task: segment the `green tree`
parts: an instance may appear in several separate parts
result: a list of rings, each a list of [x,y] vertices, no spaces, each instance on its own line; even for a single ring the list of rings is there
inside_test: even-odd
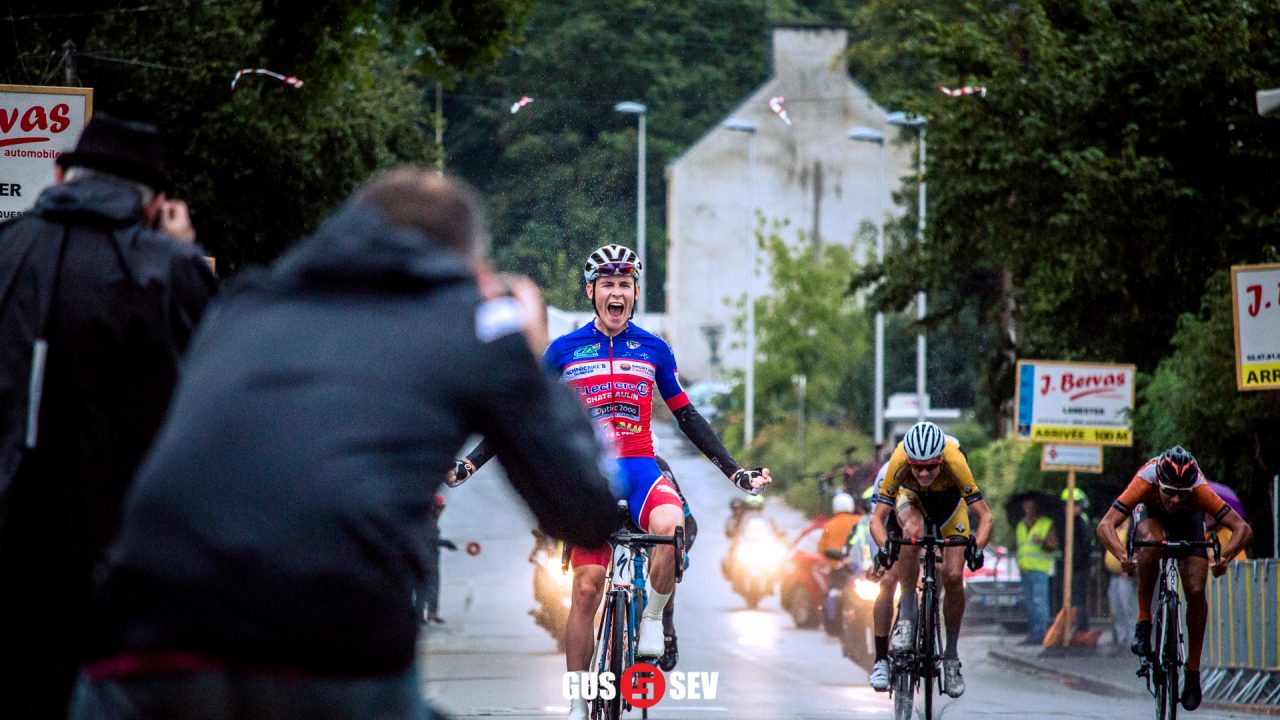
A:
[[[68,0],[62,3],[10,2],[0,28],[14,43],[6,43],[0,81],[21,84],[63,84],[62,64],[74,60],[80,84],[95,88],[95,109],[153,121],[166,130],[170,170],[177,183],[177,194],[190,202],[202,245],[219,259],[219,270],[226,274],[246,264],[270,261],[298,236],[310,230],[375,169],[402,161],[433,161],[425,86],[482,68],[515,41],[531,0],[478,0],[466,3],[433,2],[324,1],[305,5],[270,0],[218,3],[177,0],[107,5],[86,0]],[[304,79],[301,90],[257,76],[244,77],[233,95],[228,82],[243,67],[265,67]],[[69,58],[61,47],[69,38],[78,52]]]
[[[1271,478],[1280,472],[1280,449],[1274,439],[1280,436],[1280,391],[1237,392],[1233,350],[1234,330],[1229,272],[1220,270],[1212,275],[1199,312],[1184,314],[1173,340],[1174,352],[1161,363],[1141,391],[1137,422],[1153,453],[1179,443],[1195,454],[1206,474],[1238,491],[1245,506],[1260,510],[1249,515],[1261,548],[1271,535],[1272,513],[1260,511],[1273,506],[1268,498]]]
[[[1196,309],[1208,273],[1236,262],[1257,260],[1280,220],[1280,175],[1272,171],[1280,157],[1280,133],[1253,111],[1253,93],[1280,73],[1280,5],[1235,0],[1083,3],[1036,0],[1018,3],[870,0],[860,13],[851,64],[854,75],[868,82],[882,104],[922,113],[929,120],[929,232],[924,245],[913,243],[910,217],[895,231],[897,250],[876,276],[888,279],[876,295],[886,307],[905,307],[915,289],[966,288],[933,310],[941,321],[963,306],[980,315],[985,341],[981,392],[1006,403],[1013,392],[1012,362],[1017,356],[1133,362],[1149,373],[1167,352],[1181,313]],[[987,96],[946,97],[937,86],[985,85]]]
[[[679,3],[639,0],[604,3],[583,0],[540,3],[529,13],[527,41],[504,57],[494,69],[462,83],[445,99],[447,166],[476,184],[493,203],[494,256],[501,268],[528,274],[540,283],[552,305],[586,310],[578,267],[589,251],[607,242],[635,243],[637,119],[613,112],[618,101],[639,101],[647,106],[646,296],[649,310],[665,308],[664,286],[666,251],[664,167],[731,112],[734,105],[767,78],[771,25],[776,22],[831,22],[843,25],[860,3],[850,0],[691,0]],[[509,108],[526,94],[534,100],[514,115]]]
[[[755,236],[763,251],[773,291],[756,300],[757,350],[756,390],[760,424],[768,423],[774,415],[799,406],[795,377],[804,376],[807,380],[807,409],[809,413],[833,415],[849,420],[848,407],[839,402],[839,391],[846,379],[868,364],[870,338],[866,316],[857,297],[847,292],[849,276],[858,269],[850,249],[837,245],[813,246],[800,231],[796,243],[789,243],[781,236],[782,224],[774,222],[772,232],[766,233],[761,227]],[[737,324],[740,332],[745,330],[741,316]]]

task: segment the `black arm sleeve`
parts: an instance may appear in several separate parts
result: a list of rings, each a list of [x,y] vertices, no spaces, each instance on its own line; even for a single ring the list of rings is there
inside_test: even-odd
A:
[[[680,429],[703,454],[727,477],[731,477],[740,467],[734,460],[705,419],[700,415],[691,403],[673,412]]]
[[[473,465],[477,471],[492,458],[495,453],[491,445],[486,439],[477,444],[470,452],[466,454],[465,459]]]

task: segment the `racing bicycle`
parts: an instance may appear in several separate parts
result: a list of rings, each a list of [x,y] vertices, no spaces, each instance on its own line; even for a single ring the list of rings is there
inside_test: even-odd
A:
[[[618,690],[610,700],[599,697],[591,701],[591,720],[617,720],[631,707],[622,694],[622,674],[635,663],[639,624],[647,599],[648,550],[655,545],[672,545],[675,551],[675,578],[678,583],[682,579],[685,553],[684,528],[679,526],[671,536],[638,533],[630,522],[627,501],[619,500],[618,507],[620,515],[625,518],[624,529],[616,532],[609,538],[613,548],[613,558],[607,572],[603,615],[597,633],[591,668],[600,673],[610,672]]]
[[[1159,548],[1161,553],[1158,575],[1158,592],[1154,607],[1152,655],[1141,657],[1137,675],[1146,679],[1148,690],[1157,702],[1157,720],[1176,720],[1180,696],[1180,673],[1184,660],[1184,638],[1181,625],[1181,599],[1179,593],[1179,561],[1199,548],[1212,548],[1215,561],[1220,557],[1220,548],[1216,535],[1209,541],[1169,540],[1156,541],[1138,540],[1133,537],[1135,533],[1129,532],[1127,553],[1132,557],[1135,548]],[[1138,524],[1135,516],[1133,528]]]
[[[937,568],[942,558],[942,548],[962,546],[974,552],[973,538],[960,536],[945,538],[939,537],[937,525],[930,522],[921,538],[903,538],[899,535],[890,535],[886,543],[889,560],[885,567],[891,567],[902,547],[923,548],[918,605],[918,617],[912,649],[904,652],[891,650],[889,654],[891,679],[890,692],[894,700],[894,720],[911,720],[914,707],[914,696],[917,689],[923,684],[923,720],[932,720],[933,700],[935,684],[941,677],[942,644],[941,637],[940,596],[941,592]]]

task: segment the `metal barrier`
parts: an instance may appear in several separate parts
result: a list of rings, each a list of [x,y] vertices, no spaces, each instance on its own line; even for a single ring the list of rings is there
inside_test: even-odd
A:
[[[1210,578],[1206,590],[1209,612],[1205,638],[1203,691],[1206,697],[1243,704],[1280,706],[1280,560],[1269,559],[1230,563],[1227,574],[1221,578]]]

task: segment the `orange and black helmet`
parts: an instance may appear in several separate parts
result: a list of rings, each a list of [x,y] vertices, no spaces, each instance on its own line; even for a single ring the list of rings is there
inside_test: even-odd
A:
[[[1158,460],[1156,466],[1157,481],[1163,488],[1174,491],[1189,491],[1200,476],[1200,470],[1194,457],[1181,446],[1174,446],[1163,453]]]

